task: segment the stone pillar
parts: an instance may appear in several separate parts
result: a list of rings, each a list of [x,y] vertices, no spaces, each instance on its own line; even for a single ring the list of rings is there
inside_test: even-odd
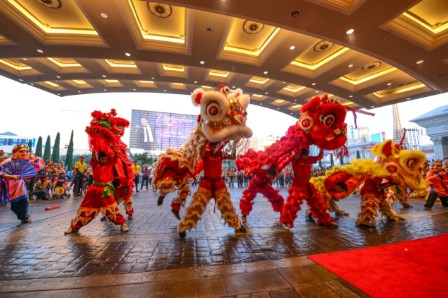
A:
[[[434,144],[434,159],[436,160],[443,159],[444,153],[442,142],[442,139],[444,138],[437,136],[439,137],[430,137],[430,139]],[[446,150],[445,152],[447,152]]]
[[[442,139],[441,141],[442,153],[441,159],[446,158],[448,158],[448,137],[444,137],[440,138]]]

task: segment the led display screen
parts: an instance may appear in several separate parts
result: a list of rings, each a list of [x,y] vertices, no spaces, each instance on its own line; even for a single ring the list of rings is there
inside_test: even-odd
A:
[[[197,123],[197,116],[195,115],[178,114],[161,112],[138,110],[132,110],[130,129],[130,148],[141,149],[149,152],[156,151],[164,151],[169,148],[178,149],[185,143]]]

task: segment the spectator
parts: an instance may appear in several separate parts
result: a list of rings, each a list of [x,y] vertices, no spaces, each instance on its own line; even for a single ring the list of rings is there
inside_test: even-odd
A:
[[[148,190],[148,186],[151,173],[151,169],[147,166],[149,165],[145,165],[144,169],[142,171],[142,180],[140,190],[142,190],[144,185],[146,185],[146,190]]]
[[[8,158],[5,153],[4,150],[0,150],[0,163],[4,160]]]
[[[52,187],[52,183],[51,182],[48,178],[47,176],[44,176],[38,179],[34,189],[34,195],[36,196],[36,200],[40,199],[43,200],[49,200],[50,196],[50,191]]]
[[[136,190],[136,192],[139,192],[138,187],[139,181],[139,177],[141,170],[141,169],[140,165],[137,164],[137,160],[134,160],[134,162],[132,166],[132,169],[135,176],[134,181],[135,186]]]
[[[433,206],[437,198],[438,197],[442,203],[443,207],[448,207],[448,188],[447,184],[448,178],[446,173],[442,169],[442,160],[437,160],[432,164],[432,168],[427,174],[426,181],[429,187],[429,195],[426,202],[424,206],[426,210],[430,210]]]
[[[80,196],[83,183],[83,180],[85,176],[86,170],[87,172],[88,167],[87,163],[84,162],[84,156],[81,156],[79,160],[75,163],[74,168],[75,173],[74,180],[73,192],[75,197]]]
[[[61,198],[64,196],[65,192],[64,185],[68,180],[65,174],[65,171],[62,171],[58,176],[55,186],[53,194],[53,198]]]

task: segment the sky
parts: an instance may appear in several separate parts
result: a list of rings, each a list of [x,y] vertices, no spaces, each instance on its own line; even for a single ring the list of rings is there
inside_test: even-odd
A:
[[[118,116],[131,120],[131,109],[198,115],[199,111],[198,107],[194,107],[188,95],[145,93],[112,93],[90,94],[60,97],[28,85],[17,82],[0,76],[0,88],[2,92],[0,108],[0,133],[8,131],[24,137],[42,137],[44,143],[49,134],[52,144],[59,131],[61,136],[61,146],[69,143],[71,131],[74,130],[74,140],[75,148],[87,149],[87,136],[84,130],[91,120],[90,113],[95,110],[108,111],[112,108],[116,109]],[[288,127],[295,123],[296,118],[270,109],[250,104],[248,111],[247,125],[254,131],[254,136],[263,137],[270,135],[279,136],[284,135]],[[410,101],[399,104],[399,110],[402,126],[406,128],[419,127],[414,123],[408,121],[444,105],[448,105],[448,92],[423,99]],[[362,114],[357,114],[357,127],[369,127],[371,134],[385,131],[387,138],[392,138],[392,106],[388,106],[369,110],[376,116],[369,116]],[[348,113],[346,121],[349,126],[354,124],[352,113]],[[123,137],[123,141],[128,144],[129,140],[129,128]]]

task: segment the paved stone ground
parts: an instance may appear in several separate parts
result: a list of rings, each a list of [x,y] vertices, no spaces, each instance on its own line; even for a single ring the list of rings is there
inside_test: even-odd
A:
[[[354,195],[340,202],[340,206],[350,213],[350,217],[335,217],[340,228],[322,227],[305,221],[304,210],[300,211],[292,231],[283,230],[278,222],[279,214],[273,212],[270,205],[264,197],[258,196],[246,226],[249,233],[236,236],[231,228],[224,226],[218,210],[214,208],[214,201],[210,202],[207,211],[195,229],[189,232],[184,240],[179,239],[176,227],[178,222],[170,212],[170,200],[172,195],[165,198],[165,203],[160,207],[156,205],[157,195],[150,190],[135,194],[135,216],[129,223],[129,233],[121,233],[119,227],[107,222],[101,222],[98,217],[77,234],[63,235],[75,213],[82,198],[34,202],[30,203],[31,224],[20,224],[8,207],[0,207],[0,297],[69,297],[108,295],[113,297],[235,297],[366,297],[364,293],[325,269],[306,258],[306,255],[351,249],[415,239],[446,233],[448,229],[448,210],[436,204],[431,212],[423,209],[423,201],[412,201],[413,209],[404,209],[398,206],[393,206],[405,220],[398,222],[391,222],[384,218],[379,218],[375,229],[359,228],[355,223],[360,204],[359,196]],[[234,187],[231,192],[236,207],[242,190]],[[59,209],[44,211],[45,206],[60,205]],[[286,189],[281,189],[281,194],[286,197]]]

